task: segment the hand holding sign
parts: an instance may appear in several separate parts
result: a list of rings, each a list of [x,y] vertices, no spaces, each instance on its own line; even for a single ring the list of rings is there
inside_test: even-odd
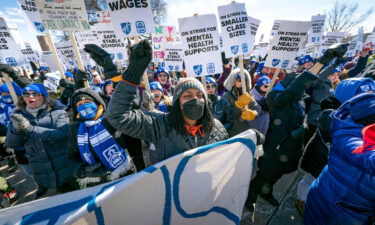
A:
[[[13,79],[18,75],[22,75],[19,73],[20,72],[16,70],[12,67],[7,64],[4,64],[0,63],[0,72],[7,73],[9,76],[10,77]]]
[[[323,56],[318,59],[318,62],[324,65],[326,65],[334,58],[339,58],[343,56],[347,50],[349,45],[350,44],[347,43],[343,44],[336,44],[327,49]]]

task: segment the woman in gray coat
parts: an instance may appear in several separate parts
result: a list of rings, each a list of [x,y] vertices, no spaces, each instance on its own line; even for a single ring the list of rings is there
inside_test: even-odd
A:
[[[50,189],[58,190],[62,184],[66,182],[72,176],[67,152],[68,132],[68,117],[63,105],[56,101],[48,99],[48,95],[45,87],[41,84],[32,84],[25,87],[22,91],[22,97],[17,104],[17,108],[12,115],[7,134],[7,147],[15,149],[25,147],[26,151],[26,156],[35,181],[39,185],[37,198]]]

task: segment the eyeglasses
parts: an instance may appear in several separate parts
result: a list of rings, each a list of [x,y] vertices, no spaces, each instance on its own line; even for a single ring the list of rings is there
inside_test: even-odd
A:
[[[206,85],[207,89],[215,88],[215,86],[213,85]]]
[[[264,88],[269,88],[269,85],[263,85]]]
[[[167,75],[165,74],[158,74],[158,77],[167,77]]]
[[[32,93],[28,92],[25,92],[25,94],[24,92],[22,96],[25,98],[27,98],[31,96],[37,97],[41,96],[41,93],[35,92],[30,92]]]

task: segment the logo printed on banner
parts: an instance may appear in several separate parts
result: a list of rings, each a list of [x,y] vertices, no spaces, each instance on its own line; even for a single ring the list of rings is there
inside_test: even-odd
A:
[[[247,53],[249,51],[248,48],[248,44],[247,43],[243,43],[242,46],[242,51],[243,53]]]
[[[194,72],[196,75],[200,75],[202,72],[202,65],[194,65],[193,68]]]
[[[206,67],[207,69],[207,73],[211,74],[215,73],[215,64],[213,63],[208,63]]]
[[[235,46],[231,46],[231,51],[235,56],[237,54],[239,49],[237,48],[239,48],[238,45],[233,45]]]
[[[117,58],[120,60],[124,59],[123,58],[123,54],[121,53],[117,53]]]
[[[103,155],[111,165],[112,167],[116,167],[120,165],[124,162],[125,159],[120,152],[117,146],[115,145],[113,145],[107,149],[103,151]]]
[[[312,42],[315,42],[316,41],[316,37],[312,37]]]
[[[44,32],[45,30],[45,29],[42,23],[38,22],[34,22],[34,24],[36,28],[39,32]]]
[[[177,64],[175,67],[175,71],[179,71],[179,66]]]
[[[284,60],[282,64],[282,68],[285,68],[283,69],[287,68],[290,62],[290,60]]]
[[[144,22],[142,21],[136,21],[136,28],[138,33],[141,34],[146,33],[146,26]]]
[[[6,60],[7,64],[11,66],[17,66],[17,62],[15,58],[11,57],[7,57]]]
[[[273,59],[272,62],[272,66],[274,66],[274,67],[278,65],[280,63],[280,59]]]
[[[74,62],[73,61],[69,61],[69,64],[73,66],[74,66]]]
[[[121,23],[121,28],[123,32],[127,35],[131,32],[131,23],[129,22],[124,22],[126,23]]]
[[[168,68],[170,69],[168,70],[173,70],[173,66],[171,65],[170,64]]]
[[[113,60],[115,56],[114,54],[110,54],[111,59]]]

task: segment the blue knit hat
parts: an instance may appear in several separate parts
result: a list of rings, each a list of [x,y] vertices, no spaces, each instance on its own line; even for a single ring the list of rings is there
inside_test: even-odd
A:
[[[66,72],[64,73],[66,77],[73,78],[73,74],[69,72]]]
[[[158,74],[163,73],[165,73],[169,78],[170,75],[168,70],[163,67],[159,67],[156,72],[155,75],[156,76],[158,76]]]
[[[267,76],[261,76],[258,80],[255,86],[255,87],[259,87],[263,85],[271,83],[271,79]]]
[[[16,83],[12,81],[12,83],[11,81],[13,87],[16,94],[16,95],[21,96],[22,94],[22,90]],[[10,92],[8,87],[7,84],[2,84],[4,85],[0,86],[0,93],[6,92],[8,93]]]
[[[312,56],[308,55],[305,55],[301,57],[300,58],[298,62],[299,67],[300,66],[308,62],[314,62],[314,60]]]
[[[50,70],[46,67],[39,67],[38,72],[41,72],[43,70],[47,72]]]
[[[335,97],[342,103],[346,102],[346,101],[355,96],[359,94],[364,92],[371,91],[375,92],[375,82],[370,78],[350,78],[340,82],[338,86],[335,91]]]
[[[261,72],[264,67],[265,62],[263,61],[261,62],[259,62],[256,72],[258,73],[262,73]]]
[[[213,77],[209,76],[206,76],[206,84],[215,84],[213,85],[217,86],[217,82],[216,81]]]
[[[27,91],[34,91],[41,94],[47,98],[48,98],[48,93],[46,89],[42,84],[38,83],[34,83],[34,84],[27,85],[23,90],[22,88],[22,94],[23,94]]]
[[[156,90],[161,90],[159,91],[163,92],[163,89],[160,83],[156,81],[152,82],[150,84],[150,89],[151,91]]]
[[[350,100],[350,116],[353,121],[357,121],[358,120],[375,114],[375,94],[373,93],[365,93],[357,96]]]

